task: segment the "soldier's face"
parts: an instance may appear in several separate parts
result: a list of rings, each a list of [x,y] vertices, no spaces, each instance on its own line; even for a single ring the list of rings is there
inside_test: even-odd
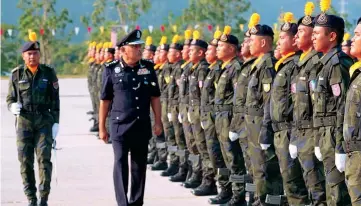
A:
[[[241,52],[240,52],[243,57],[249,57],[251,55],[250,52],[250,43],[251,39],[249,37],[245,37],[241,45]]]
[[[203,55],[201,49],[196,46],[190,46],[189,53],[189,60],[193,62],[193,63],[197,62],[203,58]]]
[[[40,59],[40,52],[36,50],[31,50],[29,51],[23,52],[22,55],[24,61],[26,65],[32,66],[36,66],[39,65]]]
[[[281,57],[281,55],[279,46],[277,46],[274,52],[274,56],[278,61]]]
[[[180,51],[176,50],[177,49],[170,48],[170,49],[167,56],[168,60],[170,63],[174,63],[176,62],[180,59],[181,55]]]
[[[168,59],[167,57],[168,51],[164,50],[160,50],[159,55],[159,61],[162,63],[166,62]]]
[[[301,50],[305,51],[311,48],[312,46],[312,36],[313,28],[307,26],[301,25],[298,27],[298,31],[295,37],[296,37],[296,41],[297,47]]]
[[[104,53],[102,49],[99,54],[99,60],[102,61],[104,60]]]
[[[217,51],[217,58],[221,60],[227,60],[224,58],[227,58],[233,54],[234,54],[235,50],[235,49],[232,45],[225,42],[218,41],[220,42],[218,42]]]
[[[295,51],[294,45],[295,43],[294,39],[295,40],[294,36],[289,34],[290,33],[284,32],[280,32],[279,37],[279,41],[278,39],[277,46],[279,47],[280,53],[283,57],[284,56],[291,52]]]
[[[141,58],[149,60],[153,59],[154,53],[151,51],[147,49],[144,49],[143,53],[143,57]]]
[[[157,64],[159,63],[159,51],[156,51],[153,59],[154,63]]]
[[[357,60],[361,60],[361,24],[358,24],[354,31],[354,36],[351,41],[352,42],[351,47],[350,54],[355,57],[359,59]]]
[[[262,48],[265,44],[265,40],[261,37],[259,36],[251,35],[250,40],[250,51],[251,55],[257,57],[261,54]]]
[[[117,60],[119,59],[119,51],[120,50],[116,49],[115,50],[114,58]]]
[[[210,64],[217,60],[216,49],[216,47],[212,45],[208,45],[208,47],[206,53],[205,52],[207,62]]]
[[[182,53],[182,56],[183,60],[188,60],[189,58],[189,45],[184,45],[183,49],[181,53]]]
[[[140,44],[138,45],[128,45],[124,46],[124,53],[121,54],[129,61],[132,62],[138,62],[142,57],[141,45]]]
[[[328,32],[327,28],[325,27],[315,26],[314,30],[313,28],[312,39],[314,48],[316,51],[325,53],[328,52],[329,49],[331,44],[335,41],[336,41],[336,37],[337,37],[335,32]]]

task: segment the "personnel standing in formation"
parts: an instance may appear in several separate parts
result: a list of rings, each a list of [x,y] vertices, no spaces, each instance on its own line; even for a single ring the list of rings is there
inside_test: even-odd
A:
[[[126,36],[116,45],[120,47],[122,58],[105,64],[105,68],[103,74],[103,82],[101,92],[101,98],[99,118],[99,133],[100,137],[103,141],[107,141],[109,137],[106,130],[106,125],[105,121],[108,114],[109,108],[111,105],[111,127],[110,132],[114,153],[114,183],[116,199],[119,206],[136,205],[143,205],[144,191],[146,176],[146,172],[148,145],[151,135],[150,106],[152,106],[155,120],[154,131],[155,135],[160,135],[162,129],[161,116],[160,93],[156,75],[153,68],[153,64],[145,60],[140,59],[142,55],[141,50],[141,31],[135,30]],[[128,185],[128,174],[129,170],[128,161],[128,151],[132,160],[131,171],[131,176],[132,182],[129,202],[127,197]]]
[[[51,152],[53,143],[55,140],[58,132],[59,124],[60,102],[59,97],[59,85],[57,76],[55,70],[47,65],[40,64],[40,45],[36,38],[35,32],[30,32],[29,37],[30,41],[26,42],[21,49],[23,59],[25,64],[19,66],[12,70],[9,82],[8,93],[6,101],[9,110],[16,116],[17,150],[21,173],[24,187],[24,191],[29,201],[29,206],[37,206],[37,194],[36,181],[34,171],[34,150],[36,153],[39,169],[40,181],[39,185],[40,199],[40,206],[47,206],[48,198],[50,191],[52,172]]]

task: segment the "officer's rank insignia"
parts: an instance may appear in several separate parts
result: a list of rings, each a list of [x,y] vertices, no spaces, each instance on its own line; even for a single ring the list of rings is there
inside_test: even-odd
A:
[[[141,36],[139,31],[138,30],[136,36],[139,40],[140,36]]]
[[[292,93],[296,93],[296,83],[292,83],[291,86],[291,91]]]
[[[269,92],[271,88],[271,84],[263,84],[263,88],[264,92]]]
[[[153,86],[156,86],[156,83],[155,82],[151,82],[152,87]]]
[[[147,69],[139,69],[137,73],[139,75],[145,75],[150,74],[150,71]]]
[[[120,73],[121,70],[120,67],[116,67],[114,70],[115,73]]]
[[[54,89],[58,89],[59,87],[58,80],[57,82],[53,82],[53,85]]]
[[[337,97],[340,96],[341,92],[341,89],[339,84],[335,84],[331,85],[333,95]]]

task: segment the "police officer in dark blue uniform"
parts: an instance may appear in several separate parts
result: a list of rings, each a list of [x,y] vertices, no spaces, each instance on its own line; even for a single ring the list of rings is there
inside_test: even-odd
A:
[[[148,61],[142,59],[141,44],[145,43],[141,39],[141,30],[134,30],[126,36],[116,45],[120,47],[122,58],[106,64],[106,67],[103,73],[103,82],[101,92],[101,99],[99,115],[99,135],[102,140],[106,142],[109,137],[106,131],[105,122],[109,107],[111,106],[110,132],[114,153],[114,170],[113,175],[116,198],[118,206],[139,206],[143,205],[144,191],[146,176],[146,170],[148,146],[148,142],[152,135],[150,116],[150,106],[152,106],[155,118],[155,124],[153,128],[155,134],[160,135],[162,131],[160,98],[159,100],[160,92],[156,76],[153,68],[154,64]],[[131,154],[131,177],[132,181],[130,199],[127,198],[128,184],[128,154],[129,150]]]

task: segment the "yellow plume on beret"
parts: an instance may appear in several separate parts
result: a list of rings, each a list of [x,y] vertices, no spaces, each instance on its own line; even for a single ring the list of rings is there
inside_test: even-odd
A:
[[[223,34],[228,35],[230,34],[232,29],[231,28],[229,25],[225,26],[224,29]]]
[[[249,29],[252,28],[258,24],[259,24],[261,16],[260,18],[260,15],[257,13],[253,13],[251,17],[250,16],[250,20],[248,26]]]
[[[313,2],[307,2],[305,5],[304,14],[307,16],[311,16],[314,10],[315,6]]]
[[[152,40],[153,41],[151,36],[147,36],[146,41],[146,46],[150,46],[152,44]]]
[[[196,40],[200,39],[200,35],[199,30],[198,32],[197,30],[193,32],[193,39]]]
[[[289,12],[286,12],[284,15],[284,22],[287,23],[291,23],[293,19],[293,15],[294,17],[293,13]]]
[[[213,38],[215,39],[219,39],[222,34],[222,32],[218,30],[216,31],[215,32]]]
[[[37,41],[37,36],[35,32],[30,32],[29,35],[29,40],[33,42]]]
[[[192,35],[191,30],[186,30],[185,33],[185,38],[186,40],[191,38],[191,33]]]
[[[179,35],[174,35],[173,40],[172,38],[172,43],[177,43],[179,39]]]
[[[162,36],[160,43],[160,45],[166,44],[167,40],[167,37],[166,36]]]
[[[349,33],[345,33],[343,39],[343,41],[347,41],[350,40],[351,35]]]
[[[320,3],[320,7],[321,11],[325,13],[326,11],[330,9],[331,5],[331,0],[321,0]]]

